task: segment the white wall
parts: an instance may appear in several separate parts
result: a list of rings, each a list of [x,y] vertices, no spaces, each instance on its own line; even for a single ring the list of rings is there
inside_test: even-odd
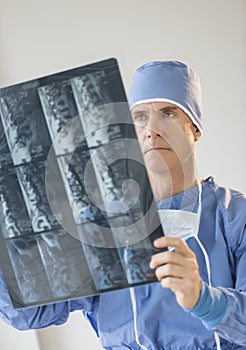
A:
[[[221,183],[246,192],[246,174],[245,159],[246,139],[244,134],[246,129],[246,121],[244,108],[246,67],[245,63],[246,53],[246,0],[154,0],[149,2],[142,0],[126,0],[121,2],[114,0],[97,1],[69,0],[45,0],[41,1],[27,0],[0,0],[0,85],[2,86],[114,56],[118,58],[125,86],[129,87],[132,74],[137,66],[149,60],[175,58],[189,63],[199,74],[202,82],[204,111],[206,121],[203,139],[198,143],[197,156],[199,160],[198,169],[201,178],[211,174]],[[75,315],[73,325],[68,332],[62,329],[58,336],[69,342],[69,336],[73,339],[74,335],[81,337],[74,349],[83,349],[83,340],[87,331]],[[54,330],[42,331],[42,336],[47,333],[47,339],[58,334]],[[95,344],[85,348],[96,350]],[[0,323],[0,338],[4,331]],[[57,348],[45,346],[43,349],[48,350]],[[59,350],[68,349],[60,345]]]
[[[0,320],[0,349],[3,350],[16,350],[14,349],[23,350],[41,350],[40,348],[38,339],[36,331],[31,331],[21,332],[14,329]]]
[[[81,349],[90,350],[98,350],[102,349],[98,340],[94,332],[87,321],[82,317],[82,311],[77,311],[70,315],[68,323],[59,327],[55,326],[50,327],[46,329],[42,329],[37,331],[37,335],[39,342],[40,350],[83,350]]]

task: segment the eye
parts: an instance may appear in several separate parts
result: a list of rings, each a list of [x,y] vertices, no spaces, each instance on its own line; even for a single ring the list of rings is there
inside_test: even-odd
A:
[[[162,112],[161,118],[162,117],[164,119],[172,119],[174,117],[174,113],[170,112]]]
[[[143,113],[135,113],[133,116],[133,118],[134,122],[138,123],[145,122],[147,119],[147,115]]]

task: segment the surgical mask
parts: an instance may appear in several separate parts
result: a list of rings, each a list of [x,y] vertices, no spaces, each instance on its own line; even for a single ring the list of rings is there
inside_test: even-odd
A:
[[[198,237],[199,226],[200,222],[201,210],[201,200],[202,188],[200,183],[198,180],[198,206],[197,213],[192,212],[184,210],[171,210],[173,209],[158,210],[158,212],[164,233],[165,236],[178,237],[184,239],[185,241],[189,238],[194,237]]]
[[[211,279],[210,264],[208,255],[205,249],[198,236],[202,206],[201,200],[202,192],[202,187],[200,182],[198,179],[198,208],[196,213],[191,212],[183,210],[173,210],[169,209],[165,210],[158,210],[158,212],[165,236],[173,237],[177,237],[181,238],[186,241],[188,239],[192,237],[195,238],[203,253],[207,269],[208,277],[208,282],[211,286]],[[173,246],[168,249],[173,251]]]
[[[205,249],[198,236],[202,206],[201,200],[202,192],[202,187],[200,182],[198,179],[198,208],[196,213],[188,211],[182,210],[174,210],[170,209],[162,210],[158,210],[159,217],[162,225],[165,236],[173,237],[177,237],[181,238],[186,241],[188,239],[192,237],[195,238],[201,249],[204,256],[205,261],[207,269],[208,277],[208,282],[211,286],[211,281],[210,264],[208,255]],[[173,247],[169,247],[169,250],[173,250]]]
[[[207,269],[209,286],[211,285],[211,281],[210,264],[208,255],[205,249],[198,236],[202,206],[201,200],[202,192],[202,187],[200,182],[198,179],[198,208],[196,213],[188,211],[182,210],[174,210],[170,209],[162,210],[158,210],[159,217],[162,225],[165,236],[182,238],[185,241],[193,236],[195,238],[201,249],[204,256]],[[169,250],[173,250],[173,247],[169,247]]]

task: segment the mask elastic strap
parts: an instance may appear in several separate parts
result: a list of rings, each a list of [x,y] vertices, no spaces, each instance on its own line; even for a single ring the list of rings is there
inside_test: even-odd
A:
[[[206,266],[208,277],[208,283],[210,287],[211,285],[211,273],[209,257],[206,250],[198,237],[196,236],[195,238],[200,248],[201,249],[205,260]]]
[[[200,248],[201,249],[205,260],[208,277],[208,282],[209,286],[212,286],[211,281],[211,270],[209,257],[205,248],[201,242],[197,234],[195,237],[195,238]],[[199,217],[199,224],[200,226],[200,220],[202,208],[202,187],[201,183],[197,178],[198,186],[198,209],[197,213]],[[215,332],[214,331],[214,336],[217,350],[221,350],[220,341],[220,339],[217,333]],[[199,231],[199,226],[198,228]]]
[[[201,183],[197,178],[198,190],[198,208],[197,213],[199,216],[199,223],[200,221],[202,206],[202,187]]]

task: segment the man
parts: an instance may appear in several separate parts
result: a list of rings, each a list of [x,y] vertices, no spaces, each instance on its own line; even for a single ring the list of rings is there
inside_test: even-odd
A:
[[[166,236],[154,241],[156,247],[169,249],[153,256],[149,266],[154,269],[159,282],[72,301],[20,310],[13,310],[4,282],[0,280],[1,299],[0,304],[1,316],[7,322],[20,329],[40,328],[55,324],[61,324],[66,321],[71,311],[81,309],[99,337],[105,349],[147,349],[151,350],[172,349],[246,349],[246,280],[245,276],[246,260],[246,201],[244,196],[238,192],[220,187],[210,178],[203,181],[198,180],[195,175],[194,152],[195,144],[202,132],[200,89],[199,79],[193,71],[183,63],[174,61],[150,62],[139,68],[134,76],[129,98],[134,122],[146,165],[147,170],[164,230]]]

